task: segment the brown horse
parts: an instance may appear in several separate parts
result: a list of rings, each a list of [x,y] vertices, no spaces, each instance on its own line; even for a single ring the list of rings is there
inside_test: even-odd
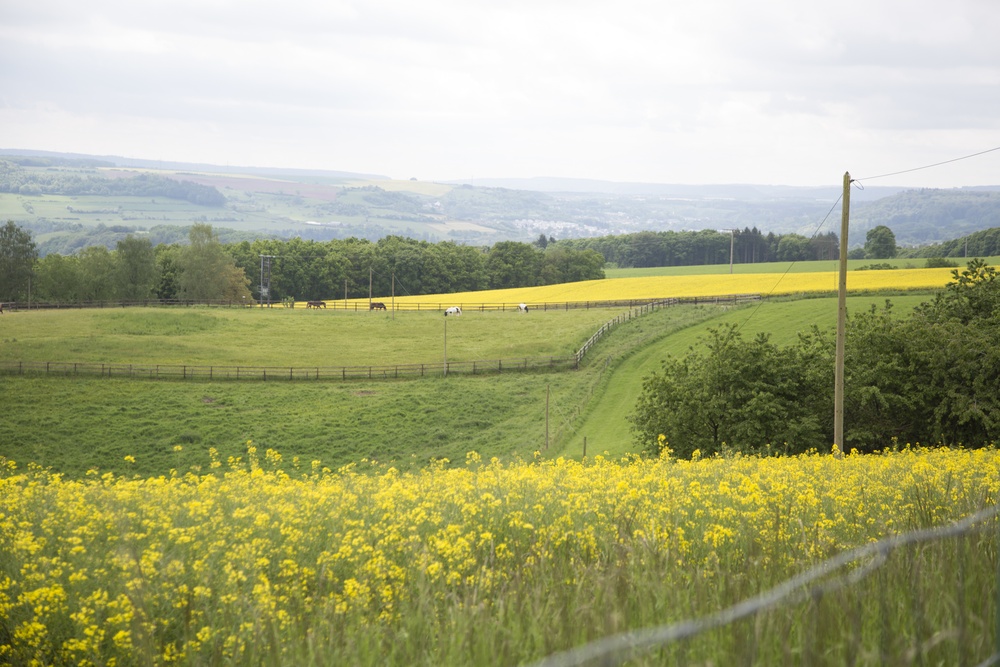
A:
[[[386,310],[386,307],[384,303],[380,302],[372,302],[370,305],[370,310]]]
[[[327,308],[326,303],[323,301],[307,301],[306,308]]]

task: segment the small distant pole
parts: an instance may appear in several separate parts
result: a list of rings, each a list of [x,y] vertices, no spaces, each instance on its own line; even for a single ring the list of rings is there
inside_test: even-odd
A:
[[[447,317],[444,317],[444,357],[443,374],[446,378],[448,369],[447,354]]]
[[[392,280],[391,304],[392,310],[392,319],[394,320],[395,313],[394,296],[394,287],[395,283],[394,278],[394,271],[391,276]]]
[[[369,309],[371,312],[372,294],[372,286],[373,270],[371,266],[370,268],[369,291]]]
[[[549,446],[549,417],[550,395],[550,385],[547,385],[546,401],[545,420],[545,449],[548,450]]]
[[[587,453],[587,438],[585,435],[583,438],[583,458],[586,459]]]

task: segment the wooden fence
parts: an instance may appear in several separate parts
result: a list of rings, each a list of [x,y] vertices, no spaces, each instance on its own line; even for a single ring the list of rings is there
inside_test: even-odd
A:
[[[326,367],[153,365],[69,362],[0,361],[0,374],[17,375],[74,376],[91,376],[142,379],[203,380],[207,381],[246,380],[266,381],[384,379],[440,376],[447,374],[467,374],[471,375],[525,371],[562,370],[578,367],[577,355],[565,357],[544,357],[408,364]]]

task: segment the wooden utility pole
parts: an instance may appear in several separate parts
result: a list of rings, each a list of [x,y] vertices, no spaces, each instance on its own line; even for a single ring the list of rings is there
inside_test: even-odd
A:
[[[394,296],[395,287],[394,289],[395,282],[394,279],[394,271],[391,275],[392,279],[391,297],[392,319],[394,320],[395,313]]]
[[[843,194],[839,265],[838,300],[838,316],[836,340],[835,375],[834,453],[838,458],[844,455],[844,367],[846,332],[846,295],[848,239],[850,199],[850,186],[851,180],[849,172],[845,172],[843,180]]]
[[[372,282],[373,270],[370,266],[369,289],[369,309],[371,312],[372,294]]]
[[[446,377],[448,368],[447,355],[447,317],[444,317],[444,355],[443,372],[443,376]]]
[[[734,247],[734,243],[735,229],[729,229],[731,237],[730,252],[730,274],[734,273],[733,272],[733,263]]]

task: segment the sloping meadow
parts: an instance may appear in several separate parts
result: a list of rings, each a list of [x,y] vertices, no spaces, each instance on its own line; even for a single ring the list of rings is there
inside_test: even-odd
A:
[[[0,481],[0,663],[13,664],[515,665],[609,635],[704,616],[771,587],[835,553],[893,534],[953,521],[996,502],[1000,491],[1000,456],[994,448],[972,451],[915,448],[840,459],[816,453],[795,457],[676,460],[484,461],[471,452],[462,466],[435,466],[411,473],[365,463],[333,470],[248,445],[246,458],[214,459],[209,471],[149,478],[93,474],[77,480],[4,460]],[[926,664],[976,664],[990,654],[996,625],[997,528],[995,518],[986,529],[946,542],[901,549],[859,582],[656,651],[629,664],[777,664],[866,664],[924,659]]]

